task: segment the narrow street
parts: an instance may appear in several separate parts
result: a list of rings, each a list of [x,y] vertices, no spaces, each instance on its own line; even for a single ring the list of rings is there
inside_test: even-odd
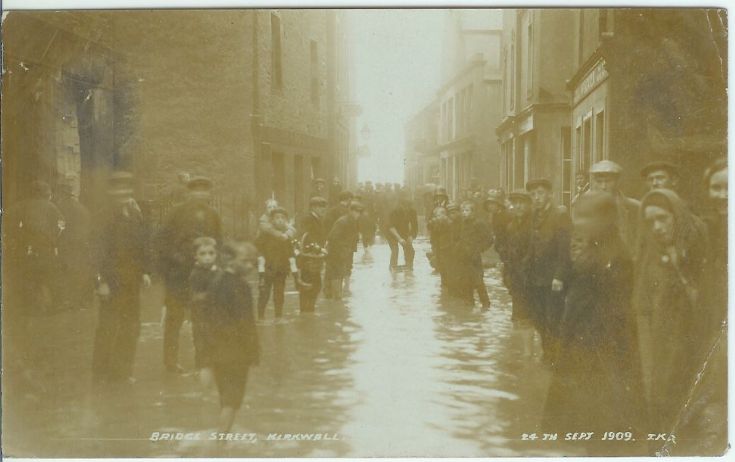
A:
[[[316,315],[299,315],[297,295],[288,281],[284,323],[272,324],[272,306],[259,330],[262,350],[261,365],[251,370],[244,404],[232,432],[257,434],[257,442],[233,441],[219,452],[208,438],[216,424],[218,406],[215,392],[203,393],[195,375],[173,376],[162,373],[160,313],[162,290],[157,285],[145,294],[143,327],[137,356],[134,385],[93,387],[89,368],[96,314],[91,310],[62,313],[42,321],[37,334],[48,347],[41,353],[50,369],[38,371],[48,392],[34,394],[14,389],[18,396],[5,402],[9,432],[5,435],[7,454],[65,457],[200,456],[210,455],[279,457],[314,456],[476,456],[550,455],[561,451],[560,443],[522,442],[521,434],[537,431],[528,424],[539,420],[549,375],[536,358],[524,354],[523,337],[511,322],[510,300],[495,268],[487,269],[485,281],[494,307],[486,313],[441,298],[438,276],[432,274],[427,259],[428,241],[418,240],[415,273],[388,273],[389,246],[379,243],[366,255],[361,247],[355,255],[352,292],[343,302],[319,301]],[[187,323],[182,336],[182,364],[189,369],[193,366],[190,332]],[[269,434],[324,434],[320,441],[268,440]],[[150,441],[153,432],[182,432],[200,440]]]

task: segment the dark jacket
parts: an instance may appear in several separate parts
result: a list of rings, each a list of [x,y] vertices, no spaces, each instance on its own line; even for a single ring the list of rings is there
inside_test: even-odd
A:
[[[519,218],[515,217],[508,223],[505,242],[502,247],[503,251],[500,256],[505,266],[505,274],[509,285],[508,289],[512,292],[520,291],[524,291],[528,281],[525,266],[530,248],[532,233],[531,213],[523,217]],[[496,249],[499,247],[496,242]]]
[[[3,219],[3,226],[5,246],[11,255],[21,256],[30,254],[49,258],[53,257],[64,225],[64,217],[57,207],[47,199],[34,198],[22,201],[10,209]]]
[[[329,254],[329,259],[336,258],[345,258],[353,253],[359,238],[358,220],[353,219],[351,215],[344,215],[336,221],[328,235],[327,242],[327,246]]]
[[[560,326],[560,348],[548,394],[544,420],[546,428],[562,433],[583,427],[599,433],[606,431],[644,431],[644,397],[634,314],[631,302],[633,282],[633,264],[617,231],[614,227],[598,240],[586,245],[574,262],[568,280],[565,306]]]
[[[483,221],[473,218],[467,219],[463,219],[461,225],[459,236],[456,242],[455,247],[456,256],[461,268],[463,267],[467,269],[482,270],[482,263],[481,254],[493,244],[492,234],[488,225]]]
[[[540,287],[551,287],[551,283],[555,279],[563,281],[567,278],[570,264],[570,237],[571,221],[567,213],[559,208],[550,204],[546,209],[532,212],[532,234],[526,266],[528,274],[528,283],[533,286]]]
[[[395,228],[399,235],[404,239],[410,238],[415,239],[418,233],[418,225],[417,212],[413,207],[407,206],[398,206],[390,212],[388,225],[387,229]],[[388,236],[390,239],[394,239],[393,234],[389,232]]]
[[[337,204],[329,208],[326,213],[323,219],[323,225],[324,231],[328,234],[331,232],[332,228],[338,219],[342,217],[348,213],[349,209],[348,207],[341,204],[342,203],[337,203]]]
[[[108,284],[112,294],[120,290],[138,290],[142,281],[142,275],[150,272],[150,261],[148,228],[137,206],[132,201],[130,205],[122,206],[112,206],[103,212],[98,222],[99,224],[94,234],[93,254],[96,270],[103,282]]]
[[[323,220],[314,213],[310,212],[301,220],[300,239],[302,248],[312,243],[315,243],[322,247],[326,244],[327,232],[324,227]]]
[[[188,278],[193,268],[194,262],[193,240],[199,237],[213,237],[219,245],[222,241],[221,221],[216,211],[207,204],[199,202],[187,202],[173,209],[170,214],[158,237],[159,263],[166,282],[167,286],[177,288],[184,289],[188,283]]]
[[[202,317],[201,329],[202,337],[202,366],[210,365],[214,363],[225,364],[232,366],[247,367],[259,360],[259,346],[253,310],[253,300],[249,284],[239,275],[220,270],[209,285],[207,297],[206,311]]]
[[[290,273],[289,259],[294,256],[293,245],[291,241],[282,239],[269,234],[264,233],[259,235],[255,242],[255,244],[259,252],[265,259],[265,267],[267,272],[286,273]]]

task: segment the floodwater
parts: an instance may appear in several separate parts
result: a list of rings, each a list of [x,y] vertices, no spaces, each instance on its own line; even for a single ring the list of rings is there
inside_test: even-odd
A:
[[[528,330],[512,325],[510,299],[495,268],[486,269],[485,280],[493,305],[487,312],[442,298],[437,275],[433,274],[426,258],[427,241],[418,240],[414,273],[388,271],[389,248],[379,243],[366,254],[361,247],[356,254],[351,291],[341,302],[320,300],[315,315],[300,315],[291,280],[287,284],[285,323],[267,321],[258,327],[262,352],[260,365],[251,369],[245,400],[232,432],[255,434],[255,439],[228,442],[224,447],[208,440],[216,425],[219,407],[215,391],[202,389],[194,372],[177,377],[162,372],[161,288],[157,286],[143,294],[143,323],[136,363],[134,384],[93,386],[90,370],[92,339],[96,317],[95,310],[77,310],[35,320],[34,330],[38,351],[26,385],[4,387],[4,455],[49,457],[216,456],[242,457],[497,456],[575,454],[575,449],[537,441],[523,441],[522,434],[535,432],[543,407],[549,375],[539,360],[539,345]],[[187,368],[193,365],[189,325],[185,324],[182,336],[181,363]],[[156,433],[184,433],[188,439],[151,441]]]

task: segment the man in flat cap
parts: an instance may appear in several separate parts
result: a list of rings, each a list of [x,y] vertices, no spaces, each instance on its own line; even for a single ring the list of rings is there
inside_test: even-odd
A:
[[[532,322],[532,318],[529,309],[526,272],[525,264],[529,250],[532,234],[532,199],[529,193],[523,190],[513,191],[508,196],[508,212],[510,220],[506,227],[507,239],[507,244],[504,252],[500,255],[503,262],[503,281],[512,297],[512,320],[522,325],[526,325]],[[524,343],[525,353],[530,354],[530,346],[532,342],[527,339]]]
[[[550,181],[542,178],[528,181],[526,187],[531,197],[533,208],[531,226],[532,233],[527,257],[527,290],[531,315],[535,326],[541,335],[544,359],[547,363],[554,363],[558,336],[558,329],[563,306],[563,294],[570,267],[570,250],[571,220],[565,210],[552,204],[552,185]]]
[[[321,197],[326,199],[328,195],[326,185],[326,181],[322,178],[316,178],[313,182],[312,190],[309,197]]]
[[[609,160],[603,160],[592,165],[590,172],[590,190],[596,191],[606,192],[613,195],[616,201],[618,216],[617,224],[622,238],[628,249],[632,249],[636,242],[638,223],[638,214],[640,206],[639,201],[625,196],[620,189],[621,175],[623,170],[621,166],[614,162]]]
[[[676,190],[680,177],[679,167],[671,162],[661,160],[648,163],[641,169],[641,176],[647,183],[649,190],[660,189],[665,189]]]
[[[197,176],[190,179],[187,185],[187,201],[172,210],[158,237],[160,263],[166,287],[163,354],[165,369],[170,372],[183,372],[178,362],[179,333],[186,314],[188,303],[189,276],[193,267],[193,241],[199,237],[211,237],[220,245],[222,241],[221,221],[219,215],[208,203],[211,197],[212,182],[209,178]]]
[[[93,254],[97,273],[97,291],[100,301],[98,321],[94,342],[93,361],[93,373],[96,380],[108,382],[133,382],[133,367],[140,328],[140,289],[151,286],[148,230],[142,214],[133,197],[134,176],[127,172],[114,172],[108,180],[109,207],[103,210],[94,234]]]
[[[324,197],[315,196],[310,199],[308,214],[300,221],[299,238],[301,253],[297,258],[297,262],[301,275],[301,280],[304,284],[299,288],[300,296],[300,312],[314,312],[317,298],[322,286],[321,272],[326,254],[325,246],[327,234],[323,226],[323,218],[327,209],[328,202]]]

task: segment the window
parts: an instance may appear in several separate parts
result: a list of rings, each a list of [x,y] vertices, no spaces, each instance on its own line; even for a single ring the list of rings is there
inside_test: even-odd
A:
[[[562,127],[561,132],[562,173],[562,199],[563,203],[567,208],[571,208],[571,201],[573,193],[574,181],[574,177],[572,169],[571,134],[571,127]]]
[[[319,69],[318,46],[317,42],[311,39],[310,46],[311,91],[311,101],[318,109],[320,102],[320,88]]]
[[[282,43],[281,38],[282,34],[281,29],[281,18],[275,13],[271,13],[271,39],[272,61],[272,89],[277,90],[282,89],[283,83],[282,60]]]
[[[595,118],[595,159],[599,161],[606,158],[605,145],[605,118],[604,111],[600,111]]]
[[[513,154],[514,163],[513,168],[514,179],[513,184],[513,189],[519,189],[525,186],[524,178],[525,178],[525,161],[524,153],[520,152],[519,153],[517,149]]]
[[[533,33],[533,25],[531,17],[529,15],[527,30],[527,81],[526,79],[527,86],[526,90],[528,96],[532,95],[533,91],[533,82],[534,78],[533,71],[534,40]],[[528,15],[532,14],[530,11]]]
[[[510,91],[509,96],[510,111],[514,110],[515,96],[516,69],[515,68],[515,55],[516,51],[515,44],[516,39],[515,35],[515,31],[513,31],[512,34],[510,51],[509,62],[509,74],[508,78],[510,83],[509,88]]]
[[[592,161],[592,117],[587,117],[583,123],[583,138],[582,171],[588,171],[591,165]]]

